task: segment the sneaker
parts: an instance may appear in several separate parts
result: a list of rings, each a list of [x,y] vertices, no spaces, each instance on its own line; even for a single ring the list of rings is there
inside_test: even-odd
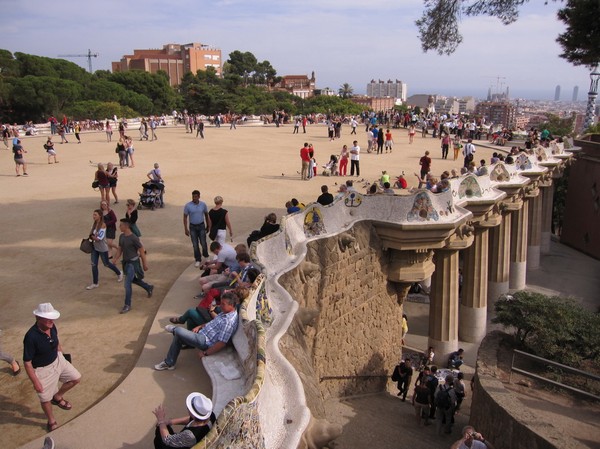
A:
[[[173,334],[175,329],[177,326],[170,324],[165,326],[165,331],[166,331]]]
[[[194,268],[199,268],[200,266],[200,261],[196,261],[194,265],[196,267]]]
[[[205,295],[203,294],[205,293],[200,293],[198,294],[193,297],[193,299],[198,300],[203,299]]]
[[[95,284],[93,283],[91,284],[87,286],[86,285],[86,290],[91,290],[99,287],[99,284]]]
[[[28,173],[23,173],[23,176],[28,176]]]
[[[122,282],[123,280],[123,274],[122,272],[118,275],[117,282]]]
[[[55,445],[54,440],[50,437],[46,437],[44,440],[44,444],[42,448],[43,449],[55,449]]]
[[[159,371],[168,370],[174,370],[175,368],[174,366],[170,366],[164,361],[163,361],[158,364],[154,366],[154,369]]]
[[[148,288],[147,293],[147,297],[150,298],[154,295],[153,294],[154,286],[152,285]]]
[[[126,305],[124,306],[123,307],[119,313],[122,314],[124,314],[130,311],[131,309],[131,307]]]

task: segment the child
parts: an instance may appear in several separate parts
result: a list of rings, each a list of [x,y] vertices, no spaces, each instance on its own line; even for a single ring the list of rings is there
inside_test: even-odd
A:
[[[389,149],[390,154],[392,151],[393,146],[393,142],[392,135],[390,129],[387,129],[385,135],[385,149],[387,154],[388,150]]]

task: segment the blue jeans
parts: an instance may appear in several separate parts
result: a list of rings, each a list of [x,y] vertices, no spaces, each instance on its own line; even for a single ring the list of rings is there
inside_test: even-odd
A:
[[[141,287],[148,292],[151,290],[152,286],[148,284],[142,280],[135,277],[135,269],[134,264],[130,263],[124,263],[124,269],[125,277],[124,281],[125,293],[125,305],[131,307],[132,285],[133,283]]]
[[[206,237],[206,228],[204,223],[196,224],[191,224],[189,225],[190,237],[193,245],[194,257],[197,262],[201,261],[201,255],[199,245],[201,245],[202,249],[202,254],[205,258],[209,257],[207,242]]]
[[[112,270],[115,274],[120,275],[121,271],[111,262],[109,261],[108,256],[108,252],[99,252],[93,248],[91,255],[92,271],[93,279],[93,284],[98,284],[99,277],[98,266],[98,262],[100,258],[104,266]]]
[[[174,336],[165,361],[169,366],[173,366],[176,364],[181,348],[183,344],[204,350],[208,349],[205,336],[201,333],[196,333],[177,326],[174,331]]]

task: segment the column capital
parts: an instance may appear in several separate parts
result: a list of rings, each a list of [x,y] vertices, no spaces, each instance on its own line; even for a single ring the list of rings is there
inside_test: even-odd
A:
[[[413,250],[404,250],[390,249],[390,263],[388,267],[388,280],[397,283],[412,283],[421,281],[430,277],[435,270],[435,266],[433,262],[433,250],[424,248]]]

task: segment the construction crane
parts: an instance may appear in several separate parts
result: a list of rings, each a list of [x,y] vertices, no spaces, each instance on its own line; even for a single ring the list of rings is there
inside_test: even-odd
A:
[[[73,58],[80,57],[84,57],[88,59],[88,64],[90,74],[91,73],[93,73],[92,66],[92,57],[96,58],[100,55],[97,53],[93,53],[88,48],[88,53],[86,54],[80,54],[62,55],[58,55],[58,57]]]

